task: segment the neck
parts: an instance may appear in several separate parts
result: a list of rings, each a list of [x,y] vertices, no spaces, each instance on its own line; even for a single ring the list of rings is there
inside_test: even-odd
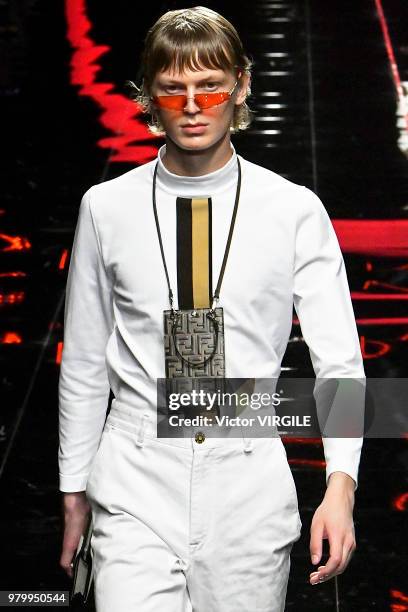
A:
[[[188,174],[177,174],[176,172],[170,171],[163,161],[166,156],[167,144],[163,144],[158,150],[157,161],[158,166],[157,171],[157,183],[160,188],[167,192],[180,197],[208,197],[233,189],[237,181],[237,155],[233,144],[229,140],[229,149],[226,163],[221,164],[217,164],[217,169],[207,172],[200,165],[196,175]],[[156,164],[152,164],[152,174]]]
[[[226,133],[222,139],[205,150],[186,150],[181,148],[166,135],[166,151],[162,158],[162,161],[167,170],[177,175],[184,176],[201,176],[217,170],[222,167],[228,162],[232,155],[231,143],[229,133]]]

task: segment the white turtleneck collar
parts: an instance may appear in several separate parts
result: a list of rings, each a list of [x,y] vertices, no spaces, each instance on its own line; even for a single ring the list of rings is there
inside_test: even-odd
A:
[[[216,194],[226,191],[236,185],[238,172],[237,169],[237,155],[234,146],[230,143],[232,152],[232,156],[224,166],[212,172],[198,176],[184,176],[175,174],[169,171],[163,163],[162,158],[165,154],[166,148],[165,144],[159,148],[157,158],[158,162],[157,179],[157,187],[171,194],[184,197],[210,197]]]

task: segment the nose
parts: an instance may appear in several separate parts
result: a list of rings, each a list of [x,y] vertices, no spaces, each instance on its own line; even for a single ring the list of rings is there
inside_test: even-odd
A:
[[[195,113],[199,111],[200,111],[200,107],[196,104],[194,97],[195,91],[193,90],[189,90],[191,91],[187,91],[186,96],[187,94],[187,101],[184,110],[190,113]]]

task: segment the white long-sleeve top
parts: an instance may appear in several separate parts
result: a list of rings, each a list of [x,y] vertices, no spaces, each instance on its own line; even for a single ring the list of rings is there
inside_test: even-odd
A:
[[[93,186],[84,194],[80,206],[67,279],[64,321],[64,339],[59,381],[59,445],[60,491],[71,492],[84,490],[103,427],[111,388],[116,398],[139,410],[157,410],[157,378],[164,378],[163,311],[169,308],[168,291],[154,218],[152,199],[153,160],[118,177]],[[366,378],[343,257],[331,221],[321,200],[309,189],[288,180],[274,172],[238,156],[241,163],[242,179],[239,206],[219,303],[224,309],[227,377],[277,378],[291,331],[294,304],[317,378],[344,377]],[[200,177],[180,176],[168,171],[161,160],[165,150],[165,144],[158,151],[157,208],[168,270],[177,309],[176,197],[212,197],[212,271],[214,289],[218,279],[234,206],[237,178],[237,154],[232,144],[232,156],[222,168]],[[357,487],[362,438],[323,438],[327,480],[333,471],[343,471],[353,478]]]

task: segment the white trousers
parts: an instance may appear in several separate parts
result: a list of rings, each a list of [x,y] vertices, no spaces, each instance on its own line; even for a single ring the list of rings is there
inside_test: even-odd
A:
[[[302,525],[299,514],[296,488],[281,438],[207,438],[200,444],[194,437],[158,439],[153,419],[138,413],[134,408],[114,400],[87,483],[87,495],[93,512],[94,528],[91,543],[94,561],[95,604],[98,612],[283,612],[290,569],[290,553],[294,542],[299,539]]]

